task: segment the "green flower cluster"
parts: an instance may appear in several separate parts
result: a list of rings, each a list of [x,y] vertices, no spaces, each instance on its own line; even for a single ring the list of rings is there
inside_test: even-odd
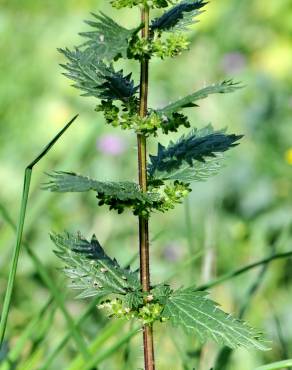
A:
[[[109,300],[103,303],[98,306],[99,309],[105,309],[109,317],[123,318],[129,320],[134,319],[138,319],[144,325],[150,325],[154,322],[159,320],[162,322],[168,320],[161,315],[164,307],[158,303],[152,303],[146,302],[143,306],[136,308],[125,307],[122,300],[118,298],[114,298],[116,299]]]
[[[143,200],[133,199],[128,199],[122,200],[117,198],[113,196],[106,195],[102,193],[98,193],[97,196],[99,206],[108,205],[110,210],[116,210],[119,214],[123,213],[125,209],[130,209],[134,215],[139,216],[146,218],[149,218],[153,210],[158,209],[160,210],[161,205],[163,202],[160,198],[158,194],[152,193],[145,193]]]
[[[119,9],[126,7],[130,7],[130,8],[138,5],[142,5],[146,3],[147,3],[149,7],[154,8],[163,8],[173,3],[173,1],[165,0],[152,0],[148,1],[144,0],[111,0],[111,5],[116,8]]]
[[[102,100],[95,110],[98,112],[103,112],[106,122],[114,127],[119,127],[125,130],[130,129],[134,130],[137,133],[147,136],[154,135],[152,136],[157,136],[157,132],[160,128],[163,133],[167,134],[170,132],[176,132],[180,126],[191,127],[188,118],[183,114],[175,112],[169,117],[163,116],[154,111],[150,111],[146,117],[140,117],[137,111],[137,107],[136,102],[128,102],[127,105],[123,104],[120,108],[110,100]]]
[[[138,314],[138,319],[142,320],[143,325],[144,324],[151,324],[155,321],[160,320],[160,321],[164,321],[167,319],[161,316],[163,310],[163,306],[158,303],[146,303],[143,307],[139,309]]]
[[[124,307],[123,303],[121,299],[115,298],[116,299],[108,300],[106,301],[97,306],[99,310],[100,309],[105,309],[107,313],[108,316],[111,317],[113,316],[119,318],[125,318],[129,320],[136,317],[135,316],[132,310],[128,307]]]
[[[137,36],[133,38],[128,51],[129,57],[140,60],[145,57],[149,59],[153,56],[163,59],[167,57],[174,57],[181,54],[184,50],[188,50],[190,42],[188,40],[185,35],[180,33],[176,34],[174,33],[164,39],[160,37],[153,39],[148,40],[140,38]]]
[[[130,107],[125,105],[120,108],[111,101],[104,101],[96,107],[96,111],[102,111],[106,120],[106,122],[114,127],[120,127],[125,130],[128,129],[133,129],[136,133],[143,134],[147,136],[151,135],[156,135],[157,130],[161,127],[162,121],[161,117],[157,113],[153,112],[149,115],[145,117],[140,117],[136,110]]]
[[[174,183],[170,185],[166,185],[160,188],[154,188],[153,191],[157,190],[159,193],[161,197],[162,202],[158,209],[159,211],[164,212],[165,212],[171,209],[174,209],[176,204],[181,204],[183,200],[191,191],[190,185],[187,183],[176,181],[174,181]]]
[[[176,181],[172,184],[165,185],[161,180],[151,182],[149,178],[149,191],[145,193],[142,199],[128,198],[123,200],[111,195],[106,195],[100,191],[97,195],[97,198],[100,206],[104,205],[108,205],[110,210],[116,210],[119,214],[123,213],[125,209],[130,209],[134,215],[143,217],[148,219],[153,211],[165,212],[171,209],[174,209],[176,204],[181,204],[183,199],[192,191],[188,183]]]
[[[174,57],[180,55],[184,50],[188,50],[189,48],[190,43],[186,36],[182,34],[177,34],[173,33],[163,41],[161,38],[157,38],[153,43],[153,55],[159,57],[163,59],[167,57]]]

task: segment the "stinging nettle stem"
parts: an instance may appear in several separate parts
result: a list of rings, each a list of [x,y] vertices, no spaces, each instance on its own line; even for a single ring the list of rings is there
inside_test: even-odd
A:
[[[149,292],[150,288],[149,252],[149,234],[148,221],[146,218],[139,216],[139,243],[140,265],[140,276],[143,292]],[[143,135],[137,134],[138,152],[139,184],[143,192],[147,192],[147,163],[146,156],[147,152],[146,141],[146,137]],[[149,67],[149,60],[146,58],[142,58],[140,68],[141,68],[140,81],[140,98],[139,113],[141,117],[145,117],[147,113],[148,85]],[[144,361],[145,370],[155,370],[154,350],[153,343],[153,329],[152,325],[144,325],[143,330]],[[141,11],[141,20],[144,25],[142,32],[142,37],[148,40],[149,34],[149,9],[146,4]]]
[[[132,30],[124,28],[103,13],[93,14],[97,22],[87,21],[94,31],[80,34],[87,39],[83,47],[71,50],[60,49],[67,59],[67,64],[62,65],[66,71],[65,75],[75,82],[75,86],[90,96],[99,98],[101,102],[95,109],[103,113],[107,123],[113,126],[134,130],[137,135],[139,179],[139,190],[135,182],[117,182],[99,181],[70,172],[54,171],[43,188],[56,192],[75,192],[94,191],[101,205],[105,204],[119,213],[129,207],[139,220],[140,283],[135,272],[128,268],[123,268],[116,259],[108,256],[94,235],[88,241],[79,234],[51,234],[51,238],[57,248],[56,253],[65,263],[64,271],[71,280],[72,288],[81,289],[80,298],[110,296],[110,300],[98,307],[108,309],[110,315],[130,319],[143,320],[144,370],[155,370],[153,335],[153,327],[155,320],[181,326],[203,340],[212,339],[216,342],[235,348],[240,345],[247,348],[267,349],[262,336],[259,331],[235,319],[227,313],[219,309],[218,304],[207,298],[204,286],[196,289],[192,285],[187,288],[172,289],[166,282],[153,286],[150,280],[149,241],[149,216],[153,211],[166,212],[182,201],[190,192],[190,182],[203,180],[217,173],[223,153],[237,145],[241,136],[214,130],[211,124],[201,129],[194,128],[186,135],[181,136],[175,143],[171,141],[167,147],[158,142],[157,155],[152,155],[147,166],[147,137],[163,133],[177,132],[180,127],[191,127],[189,120],[182,110],[196,106],[196,101],[216,93],[227,93],[237,90],[240,86],[231,80],[207,86],[157,110],[147,109],[149,66],[152,57],[175,57],[188,47],[188,39],[181,34],[206,4],[205,0],[175,1],[176,5],[170,0],[110,0],[111,4],[117,9],[141,4],[142,25]],[[130,75],[114,69],[112,63],[121,57],[140,60],[140,94],[138,102],[136,95],[138,88]],[[153,8],[170,7],[160,17],[153,19],[149,25],[149,2]],[[95,356],[87,364],[87,368],[97,365],[98,360]],[[130,333],[118,343],[124,343],[133,335]],[[95,260],[88,271],[88,259]],[[138,30],[142,30],[141,37],[137,37]],[[207,283],[214,285],[219,281]],[[166,31],[166,36],[160,37]]]

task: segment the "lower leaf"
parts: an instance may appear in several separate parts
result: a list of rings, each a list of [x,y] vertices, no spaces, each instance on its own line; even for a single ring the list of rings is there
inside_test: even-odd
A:
[[[265,344],[262,334],[255,329],[247,325],[246,323],[239,320],[219,309],[218,304],[206,297],[207,292],[196,291],[192,288],[186,288],[177,290],[170,294],[166,302],[162,315],[167,318],[175,325],[179,325],[188,331],[195,334],[201,342],[211,339],[220,344],[224,344],[231,348],[236,348],[240,346],[248,348],[256,348],[262,350],[268,350]]]

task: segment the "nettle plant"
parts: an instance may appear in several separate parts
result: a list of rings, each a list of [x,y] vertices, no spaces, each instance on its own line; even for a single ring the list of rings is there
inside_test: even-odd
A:
[[[64,272],[71,280],[71,287],[80,290],[79,298],[98,297],[104,299],[98,308],[106,310],[110,316],[138,321],[143,328],[145,370],[155,369],[153,338],[153,326],[157,321],[182,327],[202,341],[209,339],[232,348],[241,347],[266,349],[261,333],[221,310],[205,291],[198,291],[195,286],[175,290],[165,283],[152,284],[150,280],[149,257],[149,220],[153,212],[166,212],[182,202],[191,190],[190,183],[194,181],[202,181],[217,173],[221,166],[224,152],[237,145],[241,135],[228,134],[223,130],[216,131],[210,124],[203,129],[191,128],[189,132],[167,146],[158,143],[157,153],[147,158],[146,143],[149,138],[176,132],[181,128],[190,128],[190,123],[184,109],[197,107],[197,101],[215,93],[227,93],[235,91],[242,86],[230,80],[208,86],[161,108],[152,108],[147,106],[149,61],[154,57],[163,59],[177,56],[190,47],[185,33],[201,13],[206,4],[203,0],[184,0],[180,2],[167,0],[111,0],[112,7],[119,8],[137,6],[141,8],[141,21],[135,29],[126,29],[104,14],[93,14],[93,19],[85,22],[92,28],[87,32],[80,33],[86,42],[72,50],[67,48],[59,50],[68,60],[62,66],[67,77],[74,81],[74,86],[82,91],[83,95],[100,99],[95,111],[102,112],[107,123],[115,127],[133,131],[137,135],[139,182],[107,182],[96,180],[70,172],[53,172],[45,188],[55,192],[79,192],[94,191],[100,205],[106,205],[120,213],[129,208],[139,219],[139,239],[140,267],[139,271],[121,267],[117,260],[108,256],[94,235],[89,241],[79,233],[52,234],[51,238],[56,246],[56,253],[65,263]],[[134,83],[131,73],[115,69],[114,63],[121,58],[136,60],[140,65],[140,84]],[[156,8],[167,8],[160,17],[150,20],[150,10]]]

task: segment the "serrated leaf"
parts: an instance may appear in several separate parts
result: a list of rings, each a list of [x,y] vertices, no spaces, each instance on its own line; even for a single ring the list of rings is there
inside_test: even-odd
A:
[[[237,82],[233,82],[233,80],[226,80],[220,83],[211,85],[199,90],[192,94],[188,95],[183,98],[176,101],[168,105],[163,108],[156,110],[157,113],[163,115],[168,116],[173,113],[181,110],[188,107],[194,106],[194,102],[198,100],[203,99],[207,97],[211,94],[220,93],[229,93],[241,88],[243,87]]]
[[[194,333],[201,342],[211,339],[217,343],[226,345],[231,348],[236,348],[240,346],[248,348],[256,348],[262,350],[268,350],[265,344],[261,333],[250,327],[245,323],[236,319],[230,315],[219,309],[218,304],[208,298],[206,292],[195,291],[194,287],[185,289],[180,289],[172,293],[167,300],[162,316],[169,318],[173,324],[181,326],[189,332]]]
[[[51,239],[54,243],[56,247],[55,254],[64,261],[65,265],[63,271],[71,280],[70,288],[82,290],[77,298],[84,298],[94,296],[103,296],[111,294],[123,295],[140,289],[140,283],[137,274],[129,269],[125,269],[121,268],[117,261],[111,258],[107,255],[94,235],[89,242],[83,237],[79,233],[75,235],[67,233],[62,234],[51,234]]]
[[[174,169],[170,171],[162,171],[156,170],[154,176],[155,180],[160,180],[165,181],[167,180],[172,181],[178,181],[186,183],[197,181],[204,181],[211,177],[216,175],[223,166],[223,161],[224,157],[219,153],[213,158],[208,158],[203,162],[195,161],[192,167],[186,162],[181,165],[178,169]]]
[[[127,307],[131,309],[136,309],[139,307],[143,306],[143,297],[142,292],[134,291],[135,292],[130,292],[125,295],[123,299],[123,304]]]
[[[171,31],[184,30],[195,21],[193,19],[203,12],[199,10],[202,8],[208,3],[203,0],[183,0],[178,4],[172,7],[168,10],[160,17],[153,20],[151,24],[151,31]]]
[[[158,208],[162,201],[160,195],[156,193],[146,192],[147,193],[141,191],[139,185],[133,182],[126,181],[122,182],[103,182],[95,180],[70,172],[56,171],[49,175],[50,181],[43,185],[43,189],[52,191],[53,192],[83,192],[92,190],[96,192],[99,200],[99,205],[107,204],[112,209],[114,209],[121,213],[127,208],[131,209],[135,215],[139,215],[148,217],[152,209]]]
[[[160,144],[158,144],[157,156],[150,155],[150,161],[148,167],[148,172],[150,179],[171,180],[186,181],[203,180],[213,174],[216,174],[220,168],[223,157],[222,153],[237,145],[237,141],[243,136],[234,134],[228,135],[221,131],[215,131],[211,125],[199,130],[195,129],[191,130],[187,136],[184,135],[175,142],[171,142],[167,148]]]
[[[168,298],[172,292],[172,290],[169,285],[163,284],[159,284],[152,288],[151,290],[151,294],[152,294],[155,301],[164,306],[166,303]]]
[[[97,58],[95,50],[90,48],[83,50],[77,48],[71,50],[67,49],[58,49],[69,61],[65,64],[60,64],[66,71],[65,76],[74,81],[73,87],[80,89],[84,92],[81,96],[91,96],[107,100],[117,100],[126,101],[137,93],[139,87],[135,86],[130,74],[124,76],[122,70],[115,72],[112,65],[107,66],[105,63]]]
[[[157,196],[146,193],[141,192],[139,185],[133,182],[126,181],[122,182],[103,182],[92,179],[88,177],[82,176],[72,172],[56,171],[49,175],[50,181],[43,186],[44,189],[54,192],[84,192],[92,190],[109,197],[114,197],[119,200],[123,201],[130,200],[135,200],[145,202],[153,201],[157,200]]]
[[[135,34],[139,31],[140,27],[133,29],[127,29],[121,26],[112,19],[103,13],[101,12],[98,14],[91,13],[96,20],[94,21],[85,21],[85,23],[92,27],[94,31],[85,32],[81,32],[80,35],[88,40],[81,46],[88,48],[95,53],[96,58],[100,60],[106,60],[109,62],[120,57],[126,58],[129,41],[133,36]]]

